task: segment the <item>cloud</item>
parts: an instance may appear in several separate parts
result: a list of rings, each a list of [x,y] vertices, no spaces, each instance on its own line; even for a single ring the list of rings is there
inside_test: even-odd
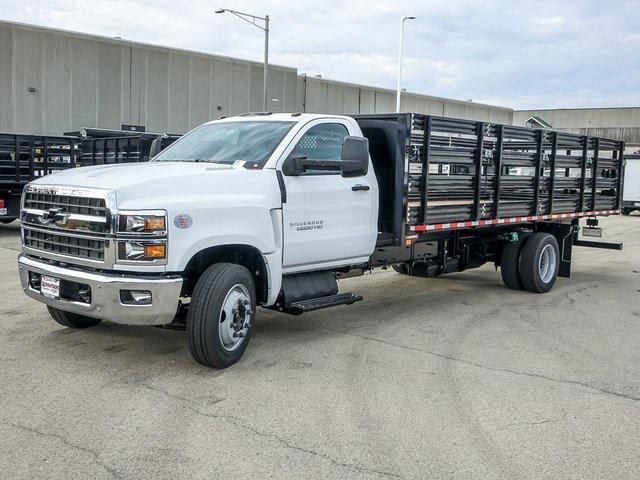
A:
[[[487,0],[480,2],[472,0],[406,0],[402,2],[359,0],[273,0],[267,3],[253,0],[216,0],[195,0],[187,2],[138,0],[32,0],[27,4],[22,0],[0,0],[0,11],[5,19],[226,55],[262,61],[263,33],[229,14],[214,14],[213,9],[226,7],[258,14],[269,13],[272,21],[270,59],[275,63],[297,67],[299,71],[347,82],[395,88],[399,22],[400,16],[411,14],[419,18],[406,24],[403,84],[409,91],[459,99],[468,99],[519,108],[623,106],[640,105],[640,52],[637,21],[640,16],[640,1],[610,0],[605,6],[598,0],[561,1],[557,0]]]

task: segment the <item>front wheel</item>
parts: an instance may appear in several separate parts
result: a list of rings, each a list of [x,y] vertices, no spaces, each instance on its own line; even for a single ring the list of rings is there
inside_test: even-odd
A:
[[[250,340],[256,308],[255,288],[252,276],[245,267],[233,264],[219,263],[211,266],[200,276],[192,295],[187,318],[187,327],[190,351],[194,360],[203,365],[216,368],[226,368],[237,362],[242,356]]]
[[[70,312],[63,311],[53,307],[47,306],[50,315],[57,323],[66,327],[81,329],[92,327],[100,323],[102,319],[98,319]]]

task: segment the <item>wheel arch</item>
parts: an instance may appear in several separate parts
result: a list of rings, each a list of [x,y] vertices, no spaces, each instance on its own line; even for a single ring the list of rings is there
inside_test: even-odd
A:
[[[189,259],[183,272],[184,281],[182,295],[190,296],[201,274],[211,265],[222,262],[240,265],[248,269],[254,281],[256,292],[256,299],[259,304],[267,302],[269,295],[269,267],[262,253],[254,246],[243,244],[227,244],[207,247],[197,252]]]

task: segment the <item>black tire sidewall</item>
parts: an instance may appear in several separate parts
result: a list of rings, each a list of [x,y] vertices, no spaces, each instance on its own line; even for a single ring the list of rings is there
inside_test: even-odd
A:
[[[187,320],[187,328],[192,356],[198,363],[217,368],[225,368],[237,362],[242,356],[247,347],[251,337],[255,320],[256,306],[256,298],[254,281],[249,271],[243,266],[232,264],[216,264],[209,267],[200,277],[193,292]],[[218,324],[223,301],[231,289],[238,284],[243,285],[248,291],[251,298],[251,309],[250,324],[243,342],[236,350],[229,351],[224,348],[220,339]]]
[[[80,329],[88,328],[96,325],[100,323],[102,319],[99,319],[69,312],[63,311],[54,307],[48,306],[48,310],[51,316],[57,323],[66,327]]]
[[[500,262],[501,276],[505,285],[509,288],[515,290],[522,290],[523,286],[520,277],[519,268],[520,254],[525,243],[530,234],[529,232],[524,233],[520,232],[518,241],[509,241],[504,243]]]
[[[561,259],[558,242],[553,235],[539,232],[530,236],[520,253],[520,261],[519,265],[520,277],[523,287],[527,290],[536,293],[546,293],[553,287],[557,279],[558,272]],[[538,265],[542,252],[547,245],[552,245],[555,251],[556,257],[555,272],[549,282],[545,282],[541,279]]]

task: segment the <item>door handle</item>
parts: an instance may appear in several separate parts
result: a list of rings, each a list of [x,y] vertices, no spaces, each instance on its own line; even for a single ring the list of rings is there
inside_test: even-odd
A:
[[[354,191],[366,191],[370,190],[370,186],[366,185],[358,184],[353,186],[350,188]]]

